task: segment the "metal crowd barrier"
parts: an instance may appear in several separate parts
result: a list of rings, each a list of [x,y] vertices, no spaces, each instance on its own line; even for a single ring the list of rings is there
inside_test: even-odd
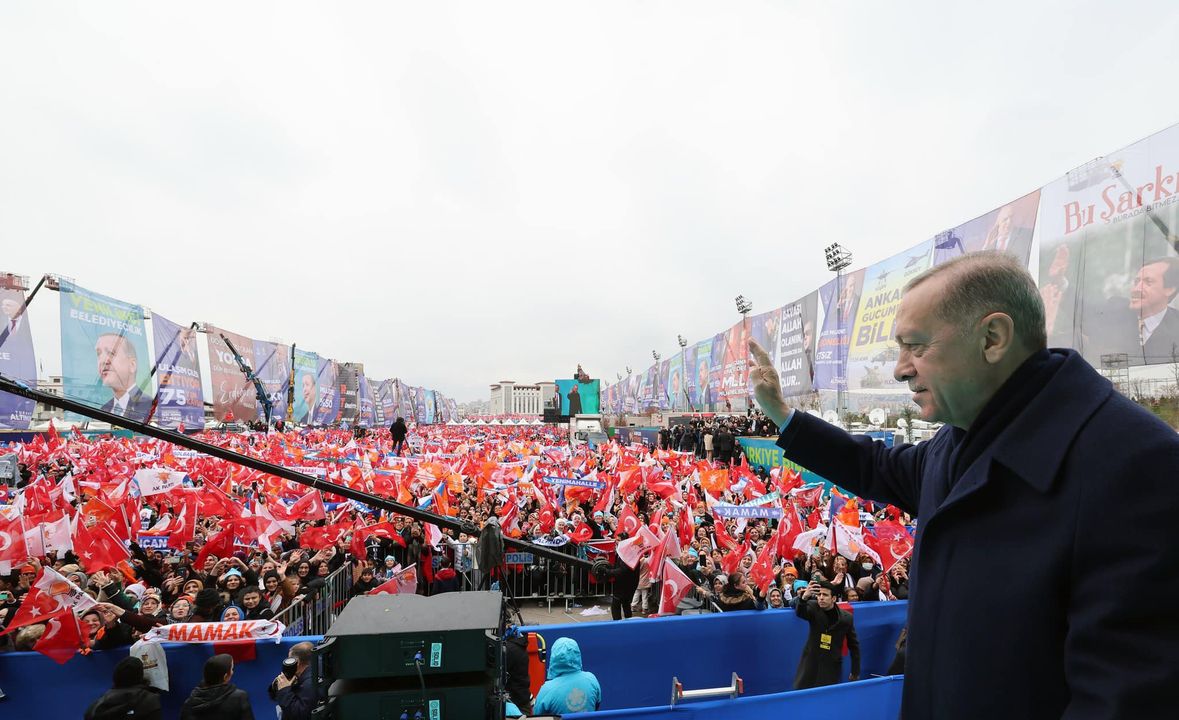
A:
[[[597,579],[586,569],[576,568],[535,556],[527,552],[507,552],[504,559],[505,575],[500,589],[520,601],[527,600],[537,601],[539,605],[546,605],[550,614],[554,603],[563,603],[566,612],[591,600],[608,598],[612,593],[612,586],[610,582]],[[583,545],[567,545],[571,555],[591,560],[600,555],[612,560],[614,544],[613,540],[589,541]]]
[[[353,584],[353,563],[348,562],[327,576],[323,585],[307,593],[302,599],[275,615],[274,620],[285,624],[283,636],[324,635],[349,598],[348,594]]]

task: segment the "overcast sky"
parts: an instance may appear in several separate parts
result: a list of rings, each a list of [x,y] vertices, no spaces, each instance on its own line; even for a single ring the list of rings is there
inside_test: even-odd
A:
[[[855,252],[856,267],[874,262],[1030,191],[1073,168],[1179,121],[1179,95],[1169,90],[1179,19],[1175,2],[789,2],[155,3],[52,3],[33,1],[0,4],[0,269],[23,274],[61,273],[94,290],[145,305],[181,323],[201,319],[253,337],[283,340],[343,361],[361,361],[371,378],[399,377],[463,400],[485,399],[489,382],[567,377],[579,361],[595,378],[649,366],[651,349],[674,353],[677,332],[696,342],[736,322],[733,296],[743,292],[760,312],[795,299],[828,280],[821,248],[836,240]],[[56,295],[45,293],[31,315],[45,372],[57,372]]]

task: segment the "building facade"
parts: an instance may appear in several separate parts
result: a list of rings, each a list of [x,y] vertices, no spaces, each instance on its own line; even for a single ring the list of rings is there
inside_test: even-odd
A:
[[[504,380],[490,386],[489,410],[491,415],[521,415],[542,416],[547,403],[551,404],[556,391],[555,382],[541,382],[533,384],[524,384],[509,380]]]

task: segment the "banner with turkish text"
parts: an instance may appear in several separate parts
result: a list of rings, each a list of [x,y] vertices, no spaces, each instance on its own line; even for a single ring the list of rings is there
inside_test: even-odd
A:
[[[199,429],[204,428],[204,403],[196,328],[181,326],[156,312],[152,315],[152,331],[155,354],[157,385],[157,403],[153,418],[155,423],[161,427],[174,429],[183,424],[186,428]]]

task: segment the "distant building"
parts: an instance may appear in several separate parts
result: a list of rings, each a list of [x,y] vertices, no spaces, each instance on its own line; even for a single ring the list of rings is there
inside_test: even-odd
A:
[[[541,382],[533,384],[520,384],[510,380],[504,380],[490,386],[490,394],[489,411],[491,415],[525,415],[542,416],[546,405],[551,405],[556,392],[555,382]]]
[[[64,410],[38,402],[35,406],[32,418],[32,424],[45,423],[52,418],[56,420],[60,429],[64,416]],[[51,376],[47,378],[38,378],[37,387],[40,391],[59,396],[64,396],[62,376]]]

